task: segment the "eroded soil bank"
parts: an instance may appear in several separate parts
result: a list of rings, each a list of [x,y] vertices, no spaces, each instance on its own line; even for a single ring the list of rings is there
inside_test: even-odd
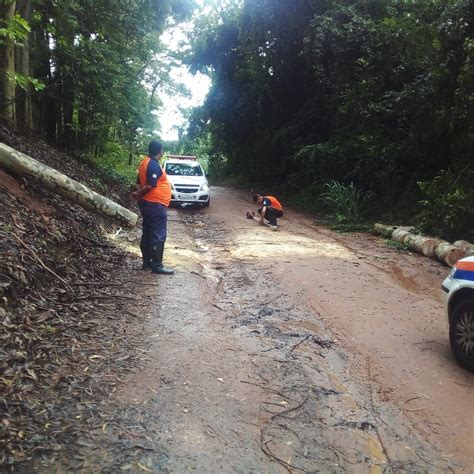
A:
[[[144,283],[159,284],[137,288],[137,299],[153,302],[141,311],[142,351],[145,358],[141,368],[123,377],[102,412],[102,416],[83,444],[83,450],[63,459],[61,467],[89,472],[184,472],[381,472],[387,470],[417,472],[469,472],[474,465],[474,419],[466,414],[474,403],[473,377],[456,366],[450,356],[439,286],[448,269],[428,259],[386,248],[381,240],[363,234],[336,234],[316,224],[312,219],[289,212],[276,233],[245,219],[245,211],[251,207],[249,194],[215,187],[211,207],[204,210],[171,210],[167,262],[177,269],[174,278],[141,274]],[[137,241],[139,232],[123,236],[127,246]]]

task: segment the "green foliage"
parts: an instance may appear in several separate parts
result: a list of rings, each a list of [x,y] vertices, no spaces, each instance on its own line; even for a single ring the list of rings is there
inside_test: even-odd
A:
[[[364,203],[366,201],[371,197],[371,193],[356,189],[353,183],[349,185],[345,185],[334,180],[325,184],[326,192],[321,194],[320,198],[331,212],[332,212],[337,222],[341,223],[350,222],[358,222],[361,217],[361,210]]]
[[[407,252],[411,250],[408,246],[402,243],[400,243],[390,239],[384,239],[384,243],[386,247],[394,249],[401,251]]]
[[[10,73],[10,79],[28,94],[35,92],[32,103],[38,128],[44,132],[48,139],[66,148],[99,157],[104,152],[106,163],[110,162],[109,147],[114,141],[126,150],[126,154],[136,154],[151,137],[155,138],[159,125],[155,112],[162,106],[159,97],[162,92],[186,95],[188,91],[172,79],[170,72],[177,58],[168,54],[159,38],[169,21],[182,21],[188,18],[194,7],[194,0],[113,0],[109,3],[89,0],[42,0],[31,2],[32,11],[28,13],[30,24],[17,14],[5,25],[0,24],[0,36],[12,38],[31,60],[26,69],[36,72],[34,78],[18,72]],[[17,8],[23,8],[21,2],[17,2]]]
[[[27,37],[31,30],[30,26],[26,20],[22,18],[19,14],[15,14],[13,17],[6,22],[0,20],[0,25],[4,25],[0,27],[0,44],[4,43],[3,42],[2,38],[7,38],[17,43],[21,44]]]
[[[425,231],[451,239],[457,240],[461,238],[470,239],[474,238],[474,189],[472,185],[474,178],[474,172],[465,169],[456,174],[452,171],[443,171],[432,180],[418,183],[426,198],[420,202],[421,208],[419,215],[420,224]]]
[[[12,75],[7,73],[9,80],[15,82],[18,87],[27,92],[31,86],[35,91],[41,91],[46,87],[44,83],[39,80],[32,77],[23,75],[18,73]]]
[[[218,169],[226,173],[241,175],[250,180],[265,181],[305,191],[300,197],[309,196],[305,205],[318,210],[313,198],[326,182],[354,183],[354,189],[364,189],[377,195],[376,202],[358,197],[357,209],[334,210],[341,220],[356,219],[368,205],[373,212],[396,214],[399,208],[414,214],[419,197],[418,181],[430,181],[443,169],[455,169],[455,163],[472,163],[474,158],[474,17],[471,3],[465,0],[430,2],[397,0],[373,1],[338,0],[319,2],[300,0],[285,2],[244,0],[241,6],[212,12],[209,18],[203,18],[193,40],[193,55],[189,61],[196,70],[212,72],[213,86],[204,105],[194,116],[192,128],[212,135],[212,154],[226,156],[225,167],[217,160]],[[453,216],[448,205],[441,209],[449,214],[438,228],[438,232],[469,227],[467,221]],[[464,189],[448,198],[462,215],[470,203]]]
[[[294,186],[290,182],[290,184],[284,193],[287,196],[285,200],[289,206],[301,209],[307,212],[317,214],[321,214],[324,209],[324,204],[321,200],[320,197],[324,189],[323,186],[311,185],[299,188]]]
[[[137,155],[139,154],[132,155],[131,163],[129,165],[130,156],[128,151],[125,146],[115,142],[107,142],[104,146],[102,154],[98,157],[90,156],[89,160],[103,172],[108,177],[116,181],[120,181],[127,185],[133,185],[136,181],[138,165],[143,156]],[[100,189],[100,183],[96,183]]]

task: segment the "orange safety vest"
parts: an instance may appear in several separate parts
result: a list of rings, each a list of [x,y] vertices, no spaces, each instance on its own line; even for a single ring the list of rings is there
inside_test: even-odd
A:
[[[157,185],[145,194],[141,199],[149,202],[158,203],[168,207],[171,199],[171,188],[165,172],[162,167],[162,174],[158,180]],[[140,186],[143,187],[147,184],[147,169],[151,158],[148,156],[142,160],[139,166],[138,174]]]
[[[283,212],[283,208],[281,204],[275,197],[267,195],[263,197],[266,198],[271,201],[271,207],[272,207]]]

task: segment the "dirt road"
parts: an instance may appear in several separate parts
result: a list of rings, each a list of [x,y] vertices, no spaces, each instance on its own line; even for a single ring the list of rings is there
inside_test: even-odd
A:
[[[446,327],[439,288],[448,269],[429,259],[387,248],[380,239],[362,234],[337,234],[317,224],[314,220],[289,211],[277,233],[245,219],[245,211],[252,207],[247,193],[214,187],[213,202],[207,210],[171,210],[167,262],[177,268],[176,276],[168,278],[145,274],[144,281],[159,281],[160,286],[143,288],[155,301],[147,318],[142,351],[145,357],[143,369],[123,380],[112,401],[120,408],[96,434],[102,464],[107,465],[106,471],[167,472],[375,472],[389,471],[469,472],[474,469],[474,418],[469,414],[474,402],[474,378],[456,366],[449,352]]]

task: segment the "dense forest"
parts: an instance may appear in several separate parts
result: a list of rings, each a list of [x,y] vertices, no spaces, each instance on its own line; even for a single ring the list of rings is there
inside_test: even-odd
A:
[[[51,143],[78,153],[85,152],[97,156],[106,155],[110,148],[134,154],[159,125],[153,112],[160,104],[158,92],[179,87],[168,77],[172,59],[164,58],[160,35],[168,25],[186,19],[191,15],[194,3],[190,0],[108,0],[104,1],[82,0],[3,0],[0,30],[1,62],[0,102],[1,118],[21,130],[34,130],[41,133]]]
[[[195,113],[191,133],[212,136],[212,173],[232,174],[267,183],[280,183],[292,195],[312,210],[330,207],[341,219],[357,219],[362,206],[376,214],[407,215],[428,230],[446,235],[472,235],[474,216],[474,162],[474,3],[467,0],[369,0],[365,1],[351,0],[246,0],[241,8],[229,8],[222,16],[203,19],[193,43],[193,55],[189,61],[192,68],[212,74],[213,86],[204,106]]]
[[[169,74],[174,61],[185,61],[192,71],[209,74],[213,84],[204,106],[192,111],[189,130],[173,150],[209,155],[212,178],[234,178],[271,185],[311,211],[330,211],[339,221],[357,221],[373,216],[412,221],[426,230],[449,237],[473,237],[474,63],[474,3],[468,0],[248,0],[229,2],[206,1],[200,15],[193,0],[3,0],[0,30],[1,77],[0,84],[0,116],[12,126],[41,133],[50,143],[116,167],[134,167],[134,156],[144,149],[143,144],[159,130],[156,113],[162,93],[180,93]],[[192,19],[195,27],[190,39],[191,50],[171,59],[159,39],[165,28]]]

